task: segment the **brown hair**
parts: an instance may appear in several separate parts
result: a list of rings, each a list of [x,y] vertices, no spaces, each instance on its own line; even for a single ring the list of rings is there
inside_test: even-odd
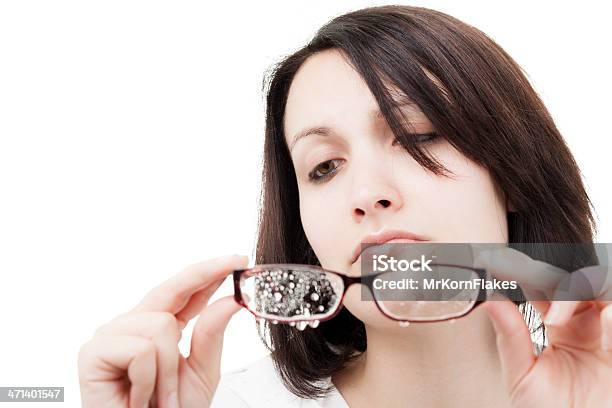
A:
[[[256,259],[256,263],[299,263],[320,265],[307,239],[300,221],[297,181],[283,132],[283,119],[289,88],[296,72],[306,59],[318,52],[330,49],[338,50],[365,80],[392,131],[409,153],[423,166],[436,174],[443,174],[444,169],[412,141],[388,89],[389,84],[411,99],[429,119],[439,134],[468,158],[487,169],[498,186],[511,201],[516,211],[508,213],[509,243],[592,242],[595,224],[591,211],[591,203],[584,188],[578,167],[547,110],[517,64],[501,47],[479,30],[441,12],[423,8],[404,6],[382,6],[363,9],[336,17],[321,28],[309,43],[277,64],[264,83],[267,95],[263,180]],[[301,397],[314,398],[324,395],[327,390],[320,381],[342,368],[349,359],[367,348],[364,324],[344,308],[335,318],[303,332],[287,325],[270,325],[266,323],[259,327],[263,339],[267,341],[276,367],[288,390]],[[547,254],[528,254],[546,262]]]

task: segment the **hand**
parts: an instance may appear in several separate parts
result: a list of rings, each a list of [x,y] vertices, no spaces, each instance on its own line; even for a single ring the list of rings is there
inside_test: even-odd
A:
[[[222,298],[207,306],[208,300],[231,271],[248,265],[248,257],[233,255],[213,259],[190,266],[150,291],[135,308],[99,328],[91,340],[84,344],[79,351],[78,364],[82,402],[82,407],[124,407],[135,408],[150,407],[171,408],[195,406],[209,407],[220,377],[220,361],[224,330],[230,318],[240,307],[230,295]],[[193,330],[190,355],[187,359],[181,355],[178,346],[182,331],[189,321],[199,313],[199,318]]]
[[[600,289],[593,300],[562,301],[558,300],[548,301],[540,300],[531,302],[544,318],[549,345],[539,357],[535,356],[528,328],[516,305],[508,300],[488,301],[482,305],[488,312],[497,333],[497,343],[506,387],[513,406],[522,408],[539,407],[612,407],[612,346],[610,342],[612,335],[612,299],[611,271],[601,265],[583,268],[565,277],[581,276],[592,282],[598,280],[596,287]],[[557,270],[544,262],[533,260],[523,253],[508,248],[491,256],[477,257],[476,266],[487,268],[494,276],[503,279],[513,279],[532,287],[542,286],[542,282],[559,283]],[[549,287],[549,293],[558,293],[558,287]]]

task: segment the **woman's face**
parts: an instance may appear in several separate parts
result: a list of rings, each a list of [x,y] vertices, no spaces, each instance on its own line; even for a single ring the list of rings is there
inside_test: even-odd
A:
[[[293,161],[298,184],[301,221],[310,244],[323,267],[356,276],[360,274],[360,261],[353,262],[353,253],[365,236],[387,230],[400,230],[417,234],[432,242],[475,242],[504,243],[508,238],[505,200],[487,171],[468,159],[442,138],[433,139],[423,145],[438,162],[454,173],[453,179],[436,175],[421,167],[395,139],[383,117],[379,114],[376,100],[359,74],[334,49],[311,56],[300,68],[291,85],[286,106],[284,133]],[[360,302],[360,289],[354,284],[347,293],[344,305],[365,324],[386,325],[394,323],[380,314],[372,302]],[[427,117],[414,106],[403,107],[407,121],[412,122],[414,133],[426,133],[435,130]],[[313,128],[318,130],[296,140],[296,135]]]

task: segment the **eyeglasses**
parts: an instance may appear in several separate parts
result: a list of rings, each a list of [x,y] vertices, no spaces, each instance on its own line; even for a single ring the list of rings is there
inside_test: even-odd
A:
[[[356,283],[363,284],[362,299],[371,297],[382,314],[404,326],[412,322],[436,322],[455,319],[465,315],[487,298],[487,291],[484,284],[477,287],[466,287],[452,284],[437,290],[397,290],[386,287],[380,288],[386,282],[403,282],[407,285],[412,280],[422,280],[426,277],[436,282],[458,282],[472,280],[485,280],[490,277],[485,269],[439,263],[430,265],[431,271],[425,272],[405,271],[379,272],[357,277],[351,277],[344,274],[312,265],[292,264],[264,264],[245,269],[234,270],[233,275],[235,301],[248,310],[259,320],[267,320],[274,324],[287,323],[303,331],[308,326],[315,328],[322,322],[332,318],[340,311],[347,288]]]

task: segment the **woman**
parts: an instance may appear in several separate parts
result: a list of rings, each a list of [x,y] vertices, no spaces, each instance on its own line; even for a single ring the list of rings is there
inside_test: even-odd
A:
[[[430,242],[546,243],[551,242],[593,243],[594,221],[578,168],[547,111],[515,62],[495,43],[479,31],[447,15],[432,10],[403,6],[366,8],[336,18],[320,29],[308,45],[285,59],[275,69],[268,84],[263,196],[256,263],[309,263],[357,277],[360,271],[354,251],[365,236],[413,235]],[[528,328],[514,302],[487,302],[456,322],[418,324],[405,328],[381,315],[372,303],[360,301],[358,284],[349,288],[340,314],[316,328],[300,331],[288,325],[265,325],[271,356],[220,380],[219,365],[224,327],[239,307],[229,295],[207,306],[207,301],[231,270],[246,267],[248,258],[230,255],[193,265],[151,291],[134,309],[101,327],[78,355],[83,406],[148,406],[150,400],[159,407],[198,406],[241,407],[340,407],[461,406],[514,407],[567,406],[611,406],[612,356],[607,338],[612,334],[612,306],[603,302],[534,302],[535,307],[546,317],[549,345],[539,357],[534,356]],[[176,344],[187,321],[199,314],[188,359],[180,355]],[[494,268],[490,260],[482,259],[482,267]],[[527,254],[546,262],[546,255]]]

